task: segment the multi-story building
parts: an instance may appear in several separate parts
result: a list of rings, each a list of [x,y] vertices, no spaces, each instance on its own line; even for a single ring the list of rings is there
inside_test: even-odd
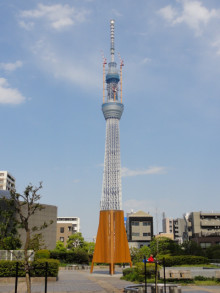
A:
[[[80,231],[80,218],[76,217],[58,217],[57,220],[57,241],[62,241],[64,244],[66,246],[68,238],[73,234]]]
[[[15,190],[15,178],[7,171],[0,171],[0,190],[16,191]]]
[[[180,243],[184,242],[183,241],[185,230],[185,228],[186,224],[184,219],[182,218],[178,218],[174,219],[170,218],[166,218],[165,215],[162,220],[163,233],[169,234],[173,234],[173,239],[179,242]]]
[[[149,214],[142,211],[139,211],[135,213],[128,213],[127,216],[127,220],[126,227],[129,246],[130,247],[135,247],[139,248],[145,245],[145,246],[149,246],[151,239],[152,241],[153,233],[153,217]]]
[[[199,244],[204,248],[216,244],[220,244],[220,212],[203,212],[199,211],[201,212],[192,212],[185,215],[186,229],[187,239],[195,241]]]
[[[174,240],[178,241],[178,243],[182,244],[184,240],[184,236],[186,224],[184,219],[182,218],[175,218],[177,219],[173,219],[173,228]]]
[[[173,233],[173,219],[169,218],[163,217],[162,222],[163,233]]]
[[[42,209],[40,210],[36,210],[34,214],[29,218],[29,226],[31,230],[35,227],[40,227],[44,225],[45,222],[49,226],[44,229],[43,229],[39,232],[40,231],[32,232],[31,234],[31,238],[35,234],[41,233],[43,242],[43,247],[41,248],[45,248],[51,250],[55,249],[56,245],[56,227],[57,211],[57,207],[52,205],[42,204],[41,203]],[[24,246],[26,237],[26,233],[24,229],[19,227],[18,232],[19,236],[20,234],[20,239],[22,243],[22,249]],[[27,206],[23,204],[22,208],[22,212],[25,214],[27,210]],[[19,217],[19,215],[16,216]]]

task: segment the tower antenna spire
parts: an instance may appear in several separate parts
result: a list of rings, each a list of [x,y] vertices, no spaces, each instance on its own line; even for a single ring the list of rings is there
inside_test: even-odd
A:
[[[110,48],[111,58],[111,62],[114,62],[115,61],[114,56],[115,52],[114,41],[114,26],[115,22],[116,21],[112,20],[110,22],[110,31],[111,43]]]

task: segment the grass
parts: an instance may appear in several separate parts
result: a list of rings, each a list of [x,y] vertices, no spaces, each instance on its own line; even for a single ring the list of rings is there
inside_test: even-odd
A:
[[[190,265],[184,264],[186,265],[182,264],[184,265],[177,265],[172,267],[198,267],[213,268],[219,268],[219,266],[211,264],[202,264]]]
[[[211,286],[220,285],[220,282],[218,280],[214,279],[215,280],[203,280],[205,281],[194,280],[194,284],[198,286]]]

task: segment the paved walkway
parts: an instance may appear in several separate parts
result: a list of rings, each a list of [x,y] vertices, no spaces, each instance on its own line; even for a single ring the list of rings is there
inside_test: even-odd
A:
[[[56,282],[48,282],[48,293],[68,293],[72,292],[83,293],[91,293],[95,292],[102,293],[122,293],[124,288],[132,283],[122,280],[120,280],[121,272],[113,276],[108,275],[107,271],[99,270],[101,271],[94,271],[93,275],[86,271],[59,271],[59,280]],[[220,286],[204,287],[193,286],[189,287],[182,287],[182,293],[220,293]],[[14,284],[0,284],[0,293],[14,293]],[[44,283],[36,283],[32,285],[32,293],[44,293]],[[18,289],[18,293],[26,293],[26,284],[22,282],[23,283],[19,283]],[[150,293],[150,289],[148,289],[148,293]]]

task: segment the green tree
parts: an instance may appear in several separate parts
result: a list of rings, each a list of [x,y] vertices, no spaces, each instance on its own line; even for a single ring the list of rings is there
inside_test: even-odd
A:
[[[151,252],[150,248],[147,246],[143,246],[140,248],[133,248],[135,247],[130,248],[130,251],[131,259],[134,264],[140,262],[142,262],[144,258],[145,255],[147,259],[150,256]]]
[[[85,246],[84,236],[83,238],[82,233],[78,232],[75,233],[69,237],[69,238],[67,242],[67,248],[72,249],[79,247],[82,248]]]
[[[25,230],[24,256],[24,265],[26,281],[27,289],[27,293],[31,293],[30,274],[30,266],[28,250],[29,249],[33,239],[33,235],[42,234],[38,232],[48,227],[53,221],[49,223],[44,222],[43,225],[31,227],[30,222],[31,218],[37,211],[41,211],[44,207],[39,203],[40,197],[39,190],[43,187],[41,182],[38,187],[34,187],[31,183],[26,187],[23,194],[20,194],[15,192],[11,192],[11,196],[14,202],[15,210],[17,214],[17,222],[19,226]],[[39,236],[38,239],[39,241]]]
[[[204,256],[204,252],[200,245],[198,244],[194,241],[190,240],[191,241],[185,241],[182,245],[183,250],[184,254],[188,255],[203,256]]]
[[[67,251],[66,247],[65,247],[63,242],[62,241],[58,241],[56,242],[56,246],[55,250],[59,252],[66,252]]]
[[[28,247],[29,250],[32,250],[37,251],[42,249],[45,248],[45,242],[41,233],[38,233],[31,236],[30,241]]]
[[[17,230],[17,223],[15,215],[15,210],[14,201],[10,198],[9,198],[4,197],[0,199],[0,249],[5,250],[15,250],[21,247],[21,243]]]
[[[206,256],[210,259],[214,260],[216,259],[220,260],[220,245],[214,245],[209,247],[205,250],[205,252]]]
[[[166,237],[154,237],[150,244],[150,249],[152,254],[155,255],[155,256],[159,254],[162,255],[170,254],[171,255],[178,255],[183,254],[182,250],[179,244],[178,244],[173,240],[170,239]]]

